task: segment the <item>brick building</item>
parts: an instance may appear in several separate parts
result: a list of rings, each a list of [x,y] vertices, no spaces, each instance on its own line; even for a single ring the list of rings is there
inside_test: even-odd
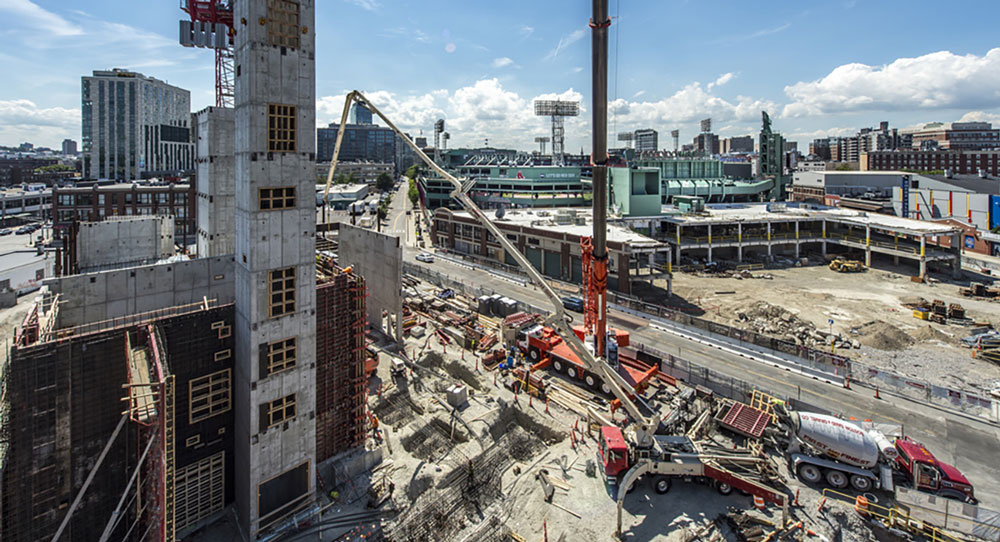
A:
[[[975,175],[982,171],[991,176],[1000,175],[1000,150],[981,151],[936,149],[932,150],[902,149],[893,151],[872,151],[861,155],[861,171],[896,171],[900,170],[923,171],[941,171],[950,170],[954,174],[965,175]]]

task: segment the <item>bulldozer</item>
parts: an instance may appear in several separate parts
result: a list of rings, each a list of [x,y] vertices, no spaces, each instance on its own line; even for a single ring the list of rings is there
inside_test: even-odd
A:
[[[852,273],[865,271],[865,266],[862,262],[855,260],[851,260],[836,258],[830,262],[829,267],[832,270],[842,273]]]

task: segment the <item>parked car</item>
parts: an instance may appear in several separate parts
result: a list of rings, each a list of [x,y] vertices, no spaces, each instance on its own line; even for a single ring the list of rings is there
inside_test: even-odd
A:
[[[572,296],[569,296],[561,298],[564,308],[568,310],[572,310],[578,312],[583,312],[584,308],[584,304],[583,300],[578,297]]]
[[[416,260],[422,262],[427,263],[431,263],[434,261],[434,257],[432,254],[425,252],[421,252],[416,256]]]
[[[17,229],[15,233],[18,235],[26,234],[28,233],[32,233],[33,230],[28,226],[22,226],[21,228]]]
[[[15,231],[11,228],[6,228],[2,230],[0,230],[0,236],[4,236],[12,234]]]

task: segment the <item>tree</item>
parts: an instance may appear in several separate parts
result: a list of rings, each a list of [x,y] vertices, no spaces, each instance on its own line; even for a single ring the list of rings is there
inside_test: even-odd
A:
[[[381,232],[381,228],[383,220],[385,220],[388,214],[388,209],[384,206],[379,206],[377,210],[377,231]]]
[[[386,192],[392,189],[393,183],[393,178],[387,173],[383,172],[378,175],[375,184],[376,189],[381,192]]]
[[[844,163],[842,163],[835,166],[835,170],[838,171],[851,171],[854,169],[850,164]]]
[[[405,171],[404,175],[410,179],[415,179],[419,176],[420,172],[420,168],[418,164],[413,164]]]
[[[419,192],[416,185],[416,181],[411,178],[409,180],[408,197],[411,203],[415,206],[417,205],[419,196]]]

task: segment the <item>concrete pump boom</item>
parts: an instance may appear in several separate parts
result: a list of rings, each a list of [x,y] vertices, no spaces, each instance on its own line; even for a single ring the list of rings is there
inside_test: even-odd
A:
[[[512,256],[531,279],[532,283],[542,290],[551,303],[554,312],[545,319],[546,324],[556,327],[567,344],[587,370],[599,376],[609,387],[628,413],[633,423],[637,446],[644,447],[652,445],[653,435],[661,422],[656,416],[646,417],[625,391],[630,385],[601,358],[596,358],[584,345],[571,328],[561,300],[527,259],[506,237],[466,193],[472,187],[473,181],[464,184],[433,161],[403,133],[373,104],[360,91],[354,90],[347,95],[338,131],[324,194],[323,203],[327,204],[329,191],[333,180],[350,107],[355,102],[365,106],[385,122],[416,154],[424,163],[454,186],[451,196],[500,242],[506,252]]]

